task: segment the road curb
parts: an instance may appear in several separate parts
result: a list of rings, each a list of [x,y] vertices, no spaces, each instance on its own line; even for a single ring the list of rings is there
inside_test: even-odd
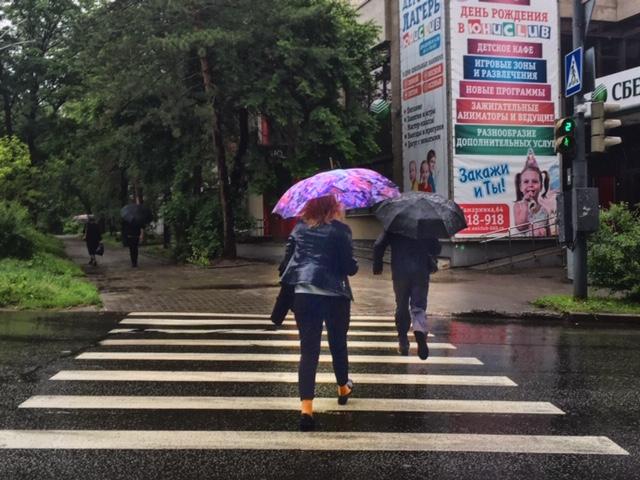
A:
[[[640,326],[640,315],[630,314],[599,313],[577,312],[567,313],[548,311],[508,312],[489,310],[470,310],[472,311],[454,312],[449,314],[443,313],[433,314],[435,315],[468,320],[472,320],[485,321],[489,320],[502,321],[547,321],[569,323],[596,323],[600,324],[613,323],[628,323]]]
[[[565,315],[569,320],[578,322],[579,321],[585,321],[610,322],[633,323],[640,325],[640,315],[634,314],[624,314],[602,313],[573,312]]]

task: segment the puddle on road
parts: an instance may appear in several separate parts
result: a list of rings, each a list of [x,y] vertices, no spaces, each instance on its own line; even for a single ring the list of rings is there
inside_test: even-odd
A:
[[[0,338],[6,340],[26,340],[33,341],[78,338],[83,338],[99,329],[105,329],[117,323],[121,315],[108,312],[68,312],[18,311],[14,312],[5,311],[0,313]]]

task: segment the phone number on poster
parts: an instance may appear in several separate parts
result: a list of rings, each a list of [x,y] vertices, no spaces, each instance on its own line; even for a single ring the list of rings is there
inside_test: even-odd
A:
[[[483,234],[508,228],[510,223],[509,216],[509,209],[508,205],[502,204],[488,204],[484,205],[472,204],[461,204],[468,227],[459,234]]]

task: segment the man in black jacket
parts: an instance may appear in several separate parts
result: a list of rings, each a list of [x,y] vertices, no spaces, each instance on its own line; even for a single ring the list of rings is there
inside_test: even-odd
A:
[[[425,361],[429,354],[426,338],[428,330],[426,317],[427,301],[430,274],[437,269],[437,264],[435,259],[442,249],[438,240],[434,238],[414,239],[398,234],[385,231],[379,236],[374,245],[373,260],[373,275],[381,274],[383,269],[383,257],[387,246],[391,245],[391,268],[396,304],[395,321],[397,329],[399,346],[397,351],[402,355],[408,355],[409,349],[408,331],[412,323],[415,338],[418,346],[418,356]]]
[[[87,224],[85,227],[84,237],[90,257],[89,265],[97,266],[97,262],[95,257],[100,243],[102,239],[99,225],[95,221],[94,215],[89,215]]]
[[[123,240],[129,248],[130,254],[131,266],[135,268],[138,267],[138,254],[139,244],[141,240],[143,230],[142,227],[134,223],[123,222]]]

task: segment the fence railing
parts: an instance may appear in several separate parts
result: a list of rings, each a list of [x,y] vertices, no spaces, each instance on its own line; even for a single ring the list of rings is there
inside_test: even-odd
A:
[[[551,218],[539,220],[492,231],[479,237],[484,239],[479,242],[483,245],[485,256],[485,262],[488,263],[493,259],[489,259],[488,250],[488,244],[500,240],[508,240],[509,259],[510,265],[513,265],[513,252],[512,243],[515,238],[520,245],[527,241],[531,242],[531,250],[535,250],[536,236],[536,230],[540,228],[548,228],[550,232],[555,226],[557,229],[557,216],[552,216]],[[537,236],[538,241],[550,238],[550,236]],[[558,242],[557,235],[552,237]]]
[[[264,223],[262,218],[253,218],[253,224],[249,228],[241,229],[236,228],[235,233],[241,236],[258,237],[262,237],[264,233]]]

